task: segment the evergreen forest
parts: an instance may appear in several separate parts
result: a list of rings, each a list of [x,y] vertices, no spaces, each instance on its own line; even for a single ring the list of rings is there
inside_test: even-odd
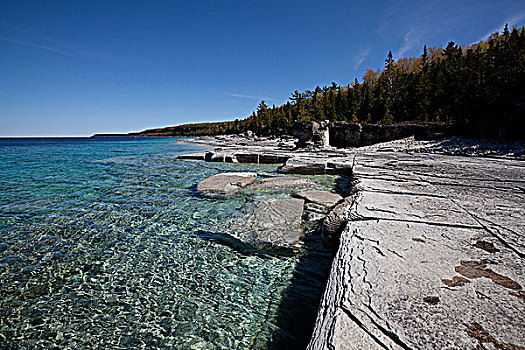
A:
[[[148,130],[142,133],[187,136],[239,133],[250,131],[264,135],[286,133],[294,123],[313,121],[345,121],[353,123],[389,124],[398,123],[444,123],[454,125],[465,131],[480,125],[486,125],[491,129],[506,130],[511,137],[521,137],[525,127],[525,27],[509,29],[507,24],[502,33],[492,33],[488,39],[471,45],[460,45],[451,41],[444,47],[424,47],[421,56],[395,59],[390,51],[386,56],[384,67],[375,70],[367,69],[361,80],[356,79],[344,87],[334,83],[302,92],[296,90],[291,95],[288,102],[282,105],[270,107],[262,100],[254,112],[246,118],[222,123],[189,124],[161,129]]]

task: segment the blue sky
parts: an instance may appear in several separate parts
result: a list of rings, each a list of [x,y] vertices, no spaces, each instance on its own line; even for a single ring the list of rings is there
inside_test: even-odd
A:
[[[449,41],[470,44],[503,27],[506,22],[523,26],[525,22],[525,0],[427,1],[311,1],[305,0],[267,1],[29,1],[0,1],[0,136],[88,136],[94,133],[127,132],[191,122],[231,120],[248,116],[262,98],[269,104],[284,104],[294,89],[303,90],[336,82],[343,85],[361,77],[366,68],[381,67],[389,49],[396,57],[420,55],[424,43],[430,46],[445,45]]]

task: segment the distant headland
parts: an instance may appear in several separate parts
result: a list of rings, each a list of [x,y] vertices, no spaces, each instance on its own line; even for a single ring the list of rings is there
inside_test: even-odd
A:
[[[294,90],[288,102],[280,106],[269,106],[262,100],[254,112],[246,118],[222,122],[186,124],[122,134],[96,134],[92,137],[171,137],[224,135],[250,132],[260,136],[271,136],[290,135],[299,123],[318,122],[324,121],[366,125],[401,125],[405,124],[430,125],[453,125],[456,134],[464,136],[498,139],[520,139],[525,128],[525,63],[525,27],[519,28],[515,26],[510,30],[507,24],[502,33],[494,32],[488,38],[471,45],[459,45],[451,41],[444,47],[424,47],[421,56],[395,59],[390,51],[386,57],[384,68],[375,70],[367,69],[360,82],[356,79],[350,84],[343,86],[333,83],[329,86],[319,87],[301,92]]]

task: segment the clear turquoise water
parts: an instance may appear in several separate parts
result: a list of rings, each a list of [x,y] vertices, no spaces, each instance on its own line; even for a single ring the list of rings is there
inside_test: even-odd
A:
[[[290,254],[256,251],[225,240],[221,227],[250,202],[264,198],[265,194],[238,195],[227,198],[205,196],[195,190],[196,182],[217,173],[227,171],[275,172],[277,167],[239,165],[176,160],[176,155],[204,150],[200,146],[180,143],[173,139],[27,139],[23,140],[0,140],[0,348],[119,349],[157,348],[192,349],[303,348],[307,340],[330,260],[331,254],[314,237],[301,251]]]

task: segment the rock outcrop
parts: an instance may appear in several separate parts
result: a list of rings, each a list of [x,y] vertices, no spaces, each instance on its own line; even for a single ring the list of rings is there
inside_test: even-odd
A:
[[[297,146],[301,148],[310,146],[320,148],[329,146],[342,147],[359,147],[389,141],[396,140],[412,136],[423,139],[431,139],[442,137],[451,133],[452,129],[450,125],[442,125],[434,124],[430,125],[410,124],[394,124],[390,125],[376,124],[366,124],[350,123],[343,121],[328,122],[327,120],[320,122],[301,122],[295,123],[292,129],[293,136],[297,138]]]
[[[206,179],[199,182],[197,186],[197,190],[202,191],[210,191],[217,192],[230,193],[234,191],[247,186],[255,182],[257,178],[257,174],[249,172],[243,173],[235,173],[225,173],[214,175]]]
[[[356,154],[353,171],[358,183],[353,204],[339,211],[346,221],[321,305],[308,349],[525,349],[525,292],[525,262],[525,166],[513,160],[386,152]]]

